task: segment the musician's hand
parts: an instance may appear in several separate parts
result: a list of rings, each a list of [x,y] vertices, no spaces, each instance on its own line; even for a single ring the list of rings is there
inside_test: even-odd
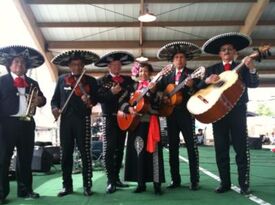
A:
[[[206,77],[205,83],[208,84],[212,84],[216,82],[220,79],[218,75],[214,74],[210,75],[207,79]]]
[[[185,85],[189,87],[192,87],[194,83],[194,82],[192,78],[188,78],[186,81]]]
[[[35,106],[36,106],[40,107],[38,106],[43,105],[44,101],[44,98],[40,96],[38,96],[34,98],[34,102]]]
[[[61,114],[59,109],[58,108],[54,108],[53,110],[52,108],[52,113],[55,119],[56,121],[60,115]]]
[[[255,68],[255,66],[253,62],[253,59],[248,56],[244,58],[243,61],[247,68],[251,70],[254,70]]]
[[[87,107],[91,107],[92,105],[91,100],[89,95],[83,95],[82,94],[81,99],[84,103],[85,105],[86,103]]]
[[[154,93],[156,92],[157,86],[156,88],[156,83],[154,82],[150,82],[148,86],[151,92]]]
[[[111,92],[115,95],[119,93],[122,89],[120,85],[118,84],[116,84],[111,87]]]
[[[134,108],[135,107],[129,107],[129,109],[128,110],[130,114],[136,114],[136,112]]]
[[[162,98],[162,102],[165,104],[169,104],[170,102],[170,100],[168,96],[163,96]]]

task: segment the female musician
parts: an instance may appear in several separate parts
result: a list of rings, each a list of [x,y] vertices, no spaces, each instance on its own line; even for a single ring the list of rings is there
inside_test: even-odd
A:
[[[72,50],[61,54],[53,59],[53,64],[64,66],[68,66],[70,70],[70,73],[59,77],[53,97],[51,102],[52,112],[56,120],[61,114],[60,129],[60,139],[62,151],[62,157],[61,164],[63,175],[63,189],[57,194],[60,197],[73,193],[73,184],[71,174],[72,174],[73,158],[73,152],[75,144],[75,140],[80,153],[83,167],[82,175],[83,173],[83,179],[84,195],[89,196],[93,193],[91,192],[92,182],[92,169],[90,149],[90,144],[91,134],[90,123],[91,107],[97,103],[97,84],[96,79],[87,75],[80,75],[83,74],[84,65],[90,64],[100,59],[97,55],[91,52],[83,51],[76,51]],[[78,78],[81,78],[80,82]]]
[[[161,183],[165,181],[162,150],[160,135],[159,118],[154,114],[157,111],[153,110],[154,104],[152,93],[149,91],[145,97],[149,99],[151,103],[151,107],[148,113],[142,115],[140,119],[140,123],[135,130],[129,131],[128,136],[126,156],[125,173],[125,181],[133,181],[138,183],[138,185],[134,191],[134,193],[138,193],[146,191],[146,182],[154,182],[154,186],[155,194],[162,195],[161,187]],[[148,64],[141,64],[138,72],[139,81],[136,85],[137,90],[140,91],[145,88],[149,86],[150,77],[153,71],[152,65]],[[124,112],[128,112],[133,113],[133,107],[125,106],[126,102],[122,107],[124,107]]]

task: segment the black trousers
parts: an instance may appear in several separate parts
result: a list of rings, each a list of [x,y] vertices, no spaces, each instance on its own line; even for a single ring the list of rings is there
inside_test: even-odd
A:
[[[92,166],[90,148],[91,135],[90,120],[90,116],[81,117],[73,114],[68,115],[70,116],[62,116],[61,121],[60,127],[60,131],[61,153],[62,153],[61,162],[63,182],[63,187],[69,188],[73,187],[72,177],[73,159],[73,155],[75,144],[75,142],[81,155],[82,165],[83,187],[90,188],[92,185]]]
[[[226,186],[231,185],[230,170],[230,158],[229,154],[230,146],[231,142],[236,153],[235,159],[237,164],[238,170],[238,177],[239,185],[243,188],[249,187],[249,151],[247,141],[247,134],[246,111],[247,109],[245,104],[235,106],[225,117],[218,121],[213,124],[214,138],[215,142],[216,160],[221,180],[221,185]]]
[[[179,168],[179,153],[180,139],[179,135],[181,131],[184,138],[186,145],[188,156],[189,161],[190,179],[191,183],[195,183],[199,182],[199,158],[198,149],[195,136],[194,137],[195,126],[194,119],[189,112],[185,109],[181,107],[175,107],[173,112],[167,119],[168,138],[169,146],[169,159],[171,178],[174,183],[181,183],[181,180]]]
[[[9,182],[8,176],[11,159],[15,146],[17,150],[16,173],[17,183],[17,194],[22,195],[33,191],[32,186],[32,175],[31,166],[33,154],[34,142],[34,134],[35,124],[33,120],[29,121],[23,121],[16,117],[7,117],[1,120],[2,128],[2,133],[0,133],[0,198],[6,198],[10,191]]]
[[[103,118],[104,139],[103,144],[103,155],[108,182],[106,183],[111,184],[115,184],[115,183],[119,178],[119,174],[122,164],[124,149],[126,134],[126,132],[121,130],[118,126],[116,116],[107,116]]]

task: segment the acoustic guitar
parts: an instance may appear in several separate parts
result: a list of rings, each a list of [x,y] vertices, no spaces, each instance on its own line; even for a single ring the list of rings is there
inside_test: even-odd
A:
[[[236,67],[232,70],[222,72],[219,76],[219,80],[215,83],[210,85],[206,88],[202,89],[197,92],[191,97],[187,103],[187,109],[194,115],[197,120],[203,123],[213,123],[227,115],[237,103],[240,98],[245,90],[245,86],[239,78],[239,73],[240,69],[244,67],[244,58],[241,63]],[[265,57],[272,54],[269,52],[270,46],[264,46],[259,48],[248,57],[250,57],[259,61],[260,61],[262,57]]]
[[[205,73],[205,67],[201,66],[200,66],[189,76],[183,81],[177,85],[173,84],[168,84],[166,88],[163,93],[163,97],[165,96],[169,98],[168,103],[164,103],[163,100],[160,105],[159,114],[161,116],[166,117],[172,114],[174,107],[182,102],[183,98],[182,92],[179,92],[181,89],[185,87],[187,80],[197,78],[201,79],[204,77]]]
[[[137,126],[139,124],[140,116],[145,113],[147,113],[150,107],[150,104],[148,100],[145,96],[146,94],[150,89],[151,88],[147,87],[141,90],[137,90],[131,97],[129,101],[130,106],[132,106],[137,114],[132,114],[124,113],[120,111],[119,110],[117,114],[117,118],[118,126],[119,126],[121,130],[134,130]],[[166,75],[171,72],[174,68],[172,64],[169,64],[160,71],[150,82],[155,83],[159,81],[165,75]]]

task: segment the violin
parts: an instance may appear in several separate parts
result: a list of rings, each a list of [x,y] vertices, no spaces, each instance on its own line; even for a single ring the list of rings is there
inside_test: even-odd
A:
[[[90,92],[90,88],[89,84],[86,83],[84,78],[82,77],[80,81],[76,87],[74,91],[74,94],[77,96],[82,97],[83,95],[89,98],[90,97],[88,93]],[[76,76],[72,75],[69,75],[65,77],[65,84],[72,87],[75,87],[76,83],[78,78]]]

